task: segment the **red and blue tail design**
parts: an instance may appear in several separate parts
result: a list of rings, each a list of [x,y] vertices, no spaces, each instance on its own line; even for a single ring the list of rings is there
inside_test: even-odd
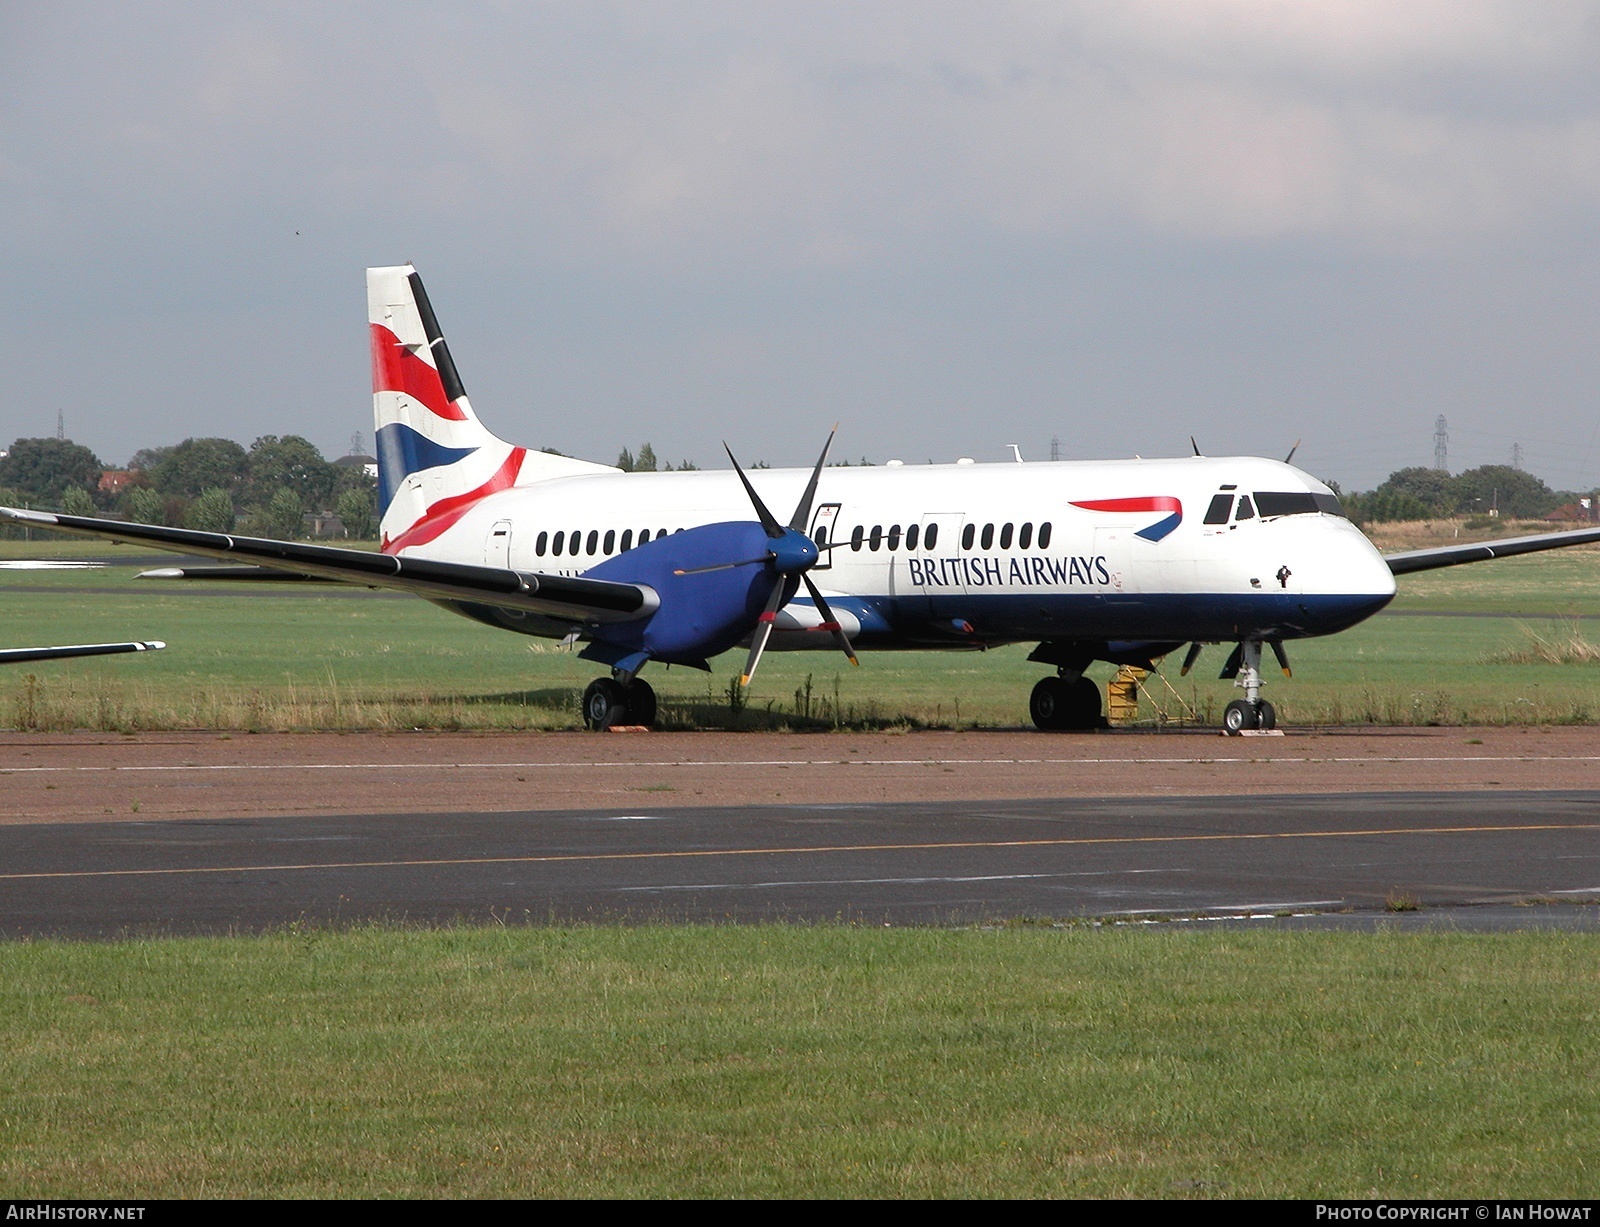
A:
[[[367,269],[382,551],[392,554],[436,540],[483,497],[512,486],[579,472],[606,471],[606,467],[513,446],[490,433],[475,416],[417,271],[411,265]]]
[[[1135,536],[1157,543],[1177,528],[1182,521],[1182,504],[1178,498],[1171,496],[1148,496],[1081,501],[1073,501],[1071,505],[1085,510],[1126,513],[1168,512],[1165,517],[1143,529],[1136,531]]]

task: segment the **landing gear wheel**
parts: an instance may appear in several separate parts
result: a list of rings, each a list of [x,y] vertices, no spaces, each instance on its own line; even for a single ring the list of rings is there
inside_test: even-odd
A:
[[[1101,703],[1099,688],[1092,680],[1082,676],[1071,680],[1058,676],[1041,679],[1030,695],[1030,714],[1037,728],[1046,731],[1095,729],[1100,725]]]
[[[1231,736],[1237,736],[1248,730],[1254,730],[1260,727],[1261,713],[1254,705],[1244,700],[1234,700],[1228,704],[1223,713],[1223,726],[1226,733]]]
[[[613,725],[621,722],[627,706],[627,694],[618,683],[609,678],[598,678],[589,685],[583,696],[583,713],[585,726],[592,731],[604,731]]]
[[[1258,728],[1265,731],[1275,729],[1276,717],[1275,709],[1271,703],[1263,700],[1259,705]]]
[[[637,678],[627,687],[625,705],[625,724],[650,728],[654,726],[657,714],[657,699],[653,689],[647,682]]]

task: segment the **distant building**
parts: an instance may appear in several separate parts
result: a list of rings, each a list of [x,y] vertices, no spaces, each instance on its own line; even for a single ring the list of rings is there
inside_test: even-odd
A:
[[[1600,523],[1600,502],[1593,498],[1581,498],[1576,502],[1567,504],[1557,508],[1543,518],[1548,522],[1567,522]]]
[[[97,488],[102,494],[115,495],[120,494],[133,482],[135,475],[132,471],[124,470],[108,470],[101,473]]]
[[[339,516],[331,513],[307,513],[302,518],[306,536],[314,538],[336,538],[349,536]]]
[[[346,468],[360,466],[369,478],[376,480],[377,476],[377,461],[375,457],[357,453],[351,453],[340,457],[332,462],[336,467]]]

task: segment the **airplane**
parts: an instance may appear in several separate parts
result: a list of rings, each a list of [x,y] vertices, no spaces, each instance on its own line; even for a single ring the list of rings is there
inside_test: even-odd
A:
[[[57,646],[48,647],[0,649],[0,664],[16,664],[47,660],[140,652],[165,649],[166,645],[163,641],[130,641],[128,642]]]
[[[1030,693],[1030,717],[1042,731],[1100,727],[1101,691],[1084,673],[1096,661],[1147,667],[1187,644],[1185,675],[1205,644],[1234,644],[1221,672],[1244,692],[1224,710],[1223,731],[1235,735],[1276,726],[1274,706],[1262,697],[1262,652],[1269,648],[1288,675],[1287,641],[1337,634],[1380,612],[1395,596],[1397,575],[1600,541],[1600,528],[1382,555],[1347,517],[1330,487],[1289,463],[1249,456],[1093,461],[977,463],[828,467],[832,433],[812,468],[745,472],[729,449],[732,471],[634,472],[512,444],[491,433],[474,412],[417,270],[411,264],[367,269],[381,533],[378,553],[4,507],[8,520],[248,565],[167,568],[149,574],[168,578],[329,580],[406,591],[495,628],[562,641],[608,672],[588,685],[582,708],[589,729],[655,723],[656,694],[640,673],[649,663],[705,669],[717,654],[748,644],[741,685],[749,685],[766,650],[830,649],[859,664],[856,650],[974,650],[1036,642],[1028,659],[1051,670]]]

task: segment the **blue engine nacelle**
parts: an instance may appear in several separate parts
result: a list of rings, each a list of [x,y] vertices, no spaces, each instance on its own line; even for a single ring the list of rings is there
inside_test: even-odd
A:
[[[776,582],[797,586],[798,580],[780,578],[769,559],[771,541],[759,523],[745,521],[704,525],[657,539],[602,562],[584,572],[585,577],[648,585],[659,594],[660,607],[645,620],[599,626],[590,632],[592,643],[583,655],[618,664],[642,653],[660,662],[703,666],[706,659],[732,648],[753,631]],[[716,567],[697,574],[679,574]]]

